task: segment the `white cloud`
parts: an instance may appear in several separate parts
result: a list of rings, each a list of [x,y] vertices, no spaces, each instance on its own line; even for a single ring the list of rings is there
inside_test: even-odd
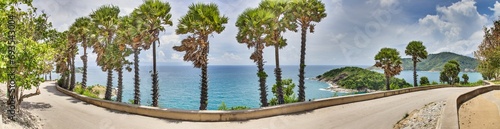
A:
[[[500,16],[500,3],[497,1],[496,0],[494,5],[493,8],[489,7],[488,8],[492,11],[494,12],[494,15],[493,13],[492,18],[496,18]]]

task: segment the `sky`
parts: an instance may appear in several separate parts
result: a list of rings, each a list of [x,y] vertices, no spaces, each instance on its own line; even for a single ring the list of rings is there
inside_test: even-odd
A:
[[[498,19],[500,15],[500,2],[492,0],[322,0],[326,8],[327,17],[316,23],[315,32],[307,34],[306,59],[306,65],[371,65],[375,64],[374,57],[380,49],[385,47],[396,48],[402,57],[409,57],[404,54],[405,46],[411,41],[415,40],[422,41],[429,53],[450,52],[471,56],[482,40],[484,33],[482,28],[491,26],[493,21]],[[246,45],[238,43],[235,37],[238,31],[235,23],[238,15],[248,8],[254,8],[258,6],[260,0],[170,0],[172,18],[173,26],[166,26],[166,30],[160,34],[160,44],[157,50],[157,65],[191,65],[191,62],[186,62],[182,60],[184,53],[173,51],[172,46],[180,45],[180,41],[187,35],[176,35],[175,30],[179,18],[187,13],[188,6],[198,2],[207,3],[212,2],[217,4],[221,13],[229,18],[228,24],[225,24],[226,28],[221,34],[214,34],[209,38],[210,44],[209,65],[254,65],[253,61],[249,59],[252,49],[248,49]],[[102,5],[112,4],[120,7],[120,16],[128,15],[144,1],[140,0],[34,0],[33,4],[39,11],[43,11],[49,15],[49,20],[58,31],[66,31],[76,18],[86,16]],[[280,50],[280,64],[287,65],[298,65],[300,58],[300,32],[286,31],[284,36],[287,40],[288,45]],[[152,65],[152,50],[141,51],[139,58],[141,65]],[[268,46],[264,51],[264,59],[267,65],[274,65],[274,48]],[[89,66],[96,66],[95,61],[96,55],[92,53],[89,56]],[[78,57],[83,54],[82,48],[80,48]],[[81,61],[76,59],[76,64],[81,66]],[[132,60],[132,55],[128,59]]]

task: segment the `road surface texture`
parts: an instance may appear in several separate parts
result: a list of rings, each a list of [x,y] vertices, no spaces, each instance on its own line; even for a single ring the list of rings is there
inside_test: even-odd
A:
[[[439,101],[444,101],[450,96],[464,93],[476,88],[443,88],[425,91],[414,92],[377,99],[323,108],[306,112],[294,114],[277,116],[246,121],[226,122],[197,122],[170,120],[149,117],[110,110],[92,105],[82,101],[75,99],[60,92],[55,88],[55,82],[46,82],[41,85],[40,89],[42,93],[40,95],[25,99],[22,105],[33,113],[41,118],[45,129],[138,129],[142,128],[153,129],[161,128],[178,129],[205,129],[209,128],[218,129],[233,129],[237,128],[246,129],[338,129],[389,129],[409,112],[413,110],[418,109],[429,103]],[[5,84],[0,86],[5,90]]]
[[[461,129],[500,129],[500,90],[495,90],[480,95],[462,104],[459,110],[459,120]]]

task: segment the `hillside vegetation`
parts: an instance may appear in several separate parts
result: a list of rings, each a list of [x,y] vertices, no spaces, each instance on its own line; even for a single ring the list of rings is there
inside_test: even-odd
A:
[[[334,69],[324,73],[324,74],[317,76],[318,80],[336,84],[344,88],[351,89],[361,89],[366,88],[376,90],[384,90],[385,80],[384,74],[365,69],[357,67],[344,67],[342,68]],[[396,78],[392,77],[390,80],[391,84],[391,89],[395,89],[407,87],[412,86],[403,79]]]
[[[459,62],[461,71],[475,71],[476,68],[478,64],[477,60],[473,58],[461,55],[449,52],[441,52],[443,53],[433,54],[429,54],[427,59],[423,59],[421,62],[417,63],[417,71],[440,71],[442,70],[444,65],[450,60],[456,60]],[[403,69],[406,70],[413,70],[413,61],[409,58],[404,58],[402,59],[403,65]]]

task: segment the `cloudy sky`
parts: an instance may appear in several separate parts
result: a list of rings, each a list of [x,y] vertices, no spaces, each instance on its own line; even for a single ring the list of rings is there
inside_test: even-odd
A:
[[[374,55],[383,47],[397,48],[404,58],[404,47],[412,40],[422,40],[429,53],[435,53],[447,51],[465,55],[471,55],[481,41],[483,34],[482,28],[490,26],[500,15],[500,3],[493,0],[355,0],[323,0],[328,16],[317,24],[315,34],[308,33],[307,38],[306,64],[311,65],[372,65],[374,61]],[[244,45],[237,42],[235,37],[238,30],[234,24],[238,16],[244,9],[257,7],[260,0],[170,0],[172,19],[174,23],[174,27],[166,27],[166,31],[161,34],[161,42],[157,56],[159,65],[190,65],[190,62],[181,61],[184,53],[174,51],[172,47],[179,44],[184,35],[176,35],[174,31],[179,17],[185,14],[189,5],[194,2],[212,2],[218,4],[221,13],[230,18],[223,33],[213,35],[210,39],[209,65],[250,65],[254,64],[249,58],[252,51]],[[121,15],[126,15],[141,4],[142,0],[34,0],[33,5],[50,15],[49,19],[57,30],[62,31],[67,30],[76,18],[89,15],[92,11],[103,5],[111,4],[119,6],[121,10]],[[300,34],[295,32],[286,32],[284,37],[288,39],[288,45],[280,51],[282,64],[289,65],[295,65],[299,63],[300,51]],[[140,56],[141,64],[148,65],[152,63],[152,51],[142,51]],[[264,54],[265,59],[268,65],[274,64],[274,49],[266,48]],[[89,60],[95,60],[95,54],[90,54]],[[91,66],[96,64],[90,61]],[[82,61],[77,60],[78,65]]]

